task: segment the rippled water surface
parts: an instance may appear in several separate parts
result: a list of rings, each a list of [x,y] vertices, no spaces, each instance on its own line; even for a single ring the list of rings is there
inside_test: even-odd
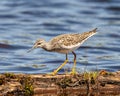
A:
[[[32,47],[33,43],[39,38],[43,38],[48,41],[55,36],[60,34],[69,33],[73,33],[77,32],[81,33],[87,31],[89,31],[97,27],[98,29],[98,33],[85,42],[79,49],[75,51],[77,55],[77,70],[80,72],[86,70],[88,71],[93,70],[99,70],[104,69],[110,71],[116,71],[120,69],[120,0],[1,0],[0,3],[0,73],[6,72],[29,73],[44,73],[53,71],[56,68],[65,60],[65,56],[66,55],[52,52],[47,52],[41,49],[37,49],[27,54],[27,50]],[[73,61],[73,55],[69,53],[69,63],[59,72],[61,73],[71,68],[73,64],[72,59]]]

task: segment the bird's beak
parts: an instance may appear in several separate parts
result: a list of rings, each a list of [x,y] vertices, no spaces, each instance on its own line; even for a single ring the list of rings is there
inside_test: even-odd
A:
[[[32,48],[27,51],[27,53],[28,53],[35,49],[36,47],[36,46],[35,44]]]

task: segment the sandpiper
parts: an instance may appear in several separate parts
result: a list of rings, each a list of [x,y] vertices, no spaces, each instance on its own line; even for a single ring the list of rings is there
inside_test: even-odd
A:
[[[85,32],[81,34],[77,33],[65,34],[59,35],[53,38],[48,42],[47,42],[43,39],[38,39],[35,43],[33,47],[28,51],[30,51],[36,48],[42,48],[47,51],[54,52],[56,52],[66,54],[66,59],[63,64],[62,64],[55,70],[50,74],[54,75],[58,73],[57,72],[68,62],[68,56],[67,58],[68,53],[70,53],[71,52],[74,56],[74,64],[72,68],[71,74],[73,74],[73,75],[77,73],[76,70],[76,55],[74,51],[75,50],[80,47],[82,43],[88,39],[89,37],[93,36],[96,32],[97,28],[94,29],[88,32]]]

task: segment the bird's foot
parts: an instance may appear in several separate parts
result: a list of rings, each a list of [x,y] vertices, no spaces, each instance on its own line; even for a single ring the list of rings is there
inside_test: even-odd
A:
[[[47,73],[47,75],[52,75],[53,76],[57,74],[56,70],[52,71],[54,72]]]
[[[75,75],[79,73],[75,70],[75,69],[74,67],[70,73],[71,75]]]
[[[77,72],[72,72],[71,70],[70,75],[77,75],[79,73]]]

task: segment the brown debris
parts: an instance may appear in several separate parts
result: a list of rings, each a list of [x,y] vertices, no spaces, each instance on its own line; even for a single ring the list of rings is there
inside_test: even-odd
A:
[[[104,96],[109,95],[113,96],[120,95],[120,71],[116,72],[112,72],[112,73],[105,71],[102,75],[100,71],[98,75],[96,78],[91,76],[92,77],[87,78],[87,75],[86,77],[82,74],[74,75],[76,76],[68,75],[63,75],[61,74],[53,76],[41,74],[20,74],[7,73],[3,74],[0,75],[0,96],[39,96],[43,94],[45,95],[43,96],[51,96],[52,93],[52,96],[90,96]]]

